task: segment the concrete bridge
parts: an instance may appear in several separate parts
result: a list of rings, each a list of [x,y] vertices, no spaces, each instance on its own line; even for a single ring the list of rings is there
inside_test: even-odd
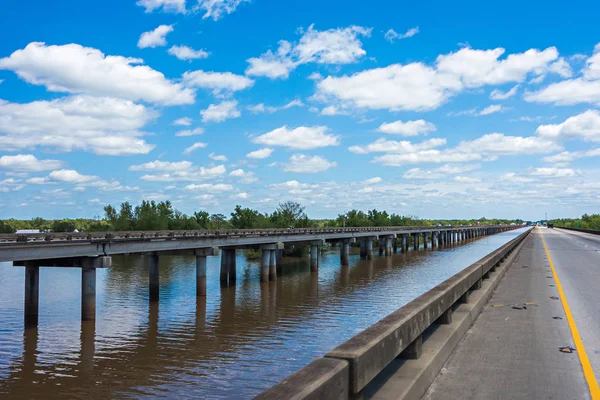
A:
[[[539,228],[528,231],[345,342],[257,397],[261,400],[280,399],[460,399],[600,399],[598,380],[600,376],[600,296],[597,288],[600,281],[600,232]]]
[[[392,256],[393,252],[414,250],[433,248],[517,228],[519,226],[460,226],[455,227],[380,227],[358,228],[234,230],[200,231],[121,232],[115,233],[61,233],[14,235],[0,235],[0,261],[12,261],[13,265],[25,267],[25,321],[28,326],[37,322],[39,298],[39,267],[74,267],[82,269],[81,316],[83,321],[95,319],[96,297],[96,269],[110,267],[112,263],[111,256],[121,254],[140,254],[146,257],[149,274],[149,290],[151,302],[159,299],[159,256],[164,255],[194,255],[196,259],[196,293],[198,297],[206,296],[206,257],[221,255],[220,281],[222,286],[233,285],[236,280],[236,249],[262,249],[261,272],[261,282],[277,280],[279,258],[285,245],[310,245],[310,271],[318,273],[319,247],[329,242],[339,246],[341,266],[348,266],[350,245],[360,242],[360,256],[365,259],[371,259],[373,255],[373,242],[377,241],[380,255]]]

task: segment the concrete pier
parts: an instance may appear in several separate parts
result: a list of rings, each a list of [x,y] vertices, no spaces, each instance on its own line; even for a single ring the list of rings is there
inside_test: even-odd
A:
[[[221,261],[220,280],[221,286],[227,286],[235,283],[236,279],[236,253],[235,249],[229,248],[223,250],[221,256]]]
[[[310,258],[311,272],[318,272],[319,262],[318,263],[319,255],[319,249],[318,245],[311,245],[310,250]],[[362,240],[361,242],[361,246],[363,244]]]
[[[407,253],[408,249],[408,235],[404,234],[401,237],[401,248],[403,253]]]
[[[423,238],[423,245],[424,249],[427,249],[428,247],[428,234],[429,233],[425,232],[422,234]]]
[[[25,271],[25,310],[24,308],[25,325],[37,325],[38,314],[39,310],[39,266],[31,266],[26,264]]]
[[[348,266],[349,264],[349,252],[350,244],[349,240],[344,240],[340,242],[340,257],[341,265],[344,266]]]
[[[234,285],[237,279],[236,257],[236,249],[232,249],[230,250],[229,259],[229,280],[228,284],[230,285]]]
[[[360,257],[361,259],[365,259],[367,258],[366,245],[366,240],[368,239],[360,239],[359,243],[360,247]]]
[[[432,243],[432,249],[438,248],[439,247],[438,238],[438,233],[436,232],[432,232],[432,240],[431,245]]]
[[[367,260],[372,260],[373,258],[373,238],[370,237],[366,239],[366,256]]]
[[[385,242],[385,255],[387,256],[391,256],[392,254],[392,237],[386,237]]]
[[[196,255],[196,296],[201,297],[206,296],[206,269],[207,257],[203,255]]]
[[[398,251],[398,239],[396,238],[394,238],[392,242],[393,249],[393,253],[397,253]]]
[[[81,317],[82,321],[90,321],[95,320],[96,308],[96,269],[92,262],[88,262],[87,265],[82,268],[82,280],[81,303]]]
[[[261,282],[268,282],[269,280],[270,258],[271,254],[271,250],[264,249],[262,250],[261,269]],[[312,247],[311,250],[312,252]]]
[[[147,262],[149,273],[149,296],[151,301],[157,301],[159,298],[159,256],[156,254],[148,254],[147,257]]]
[[[276,281],[277,279],[277,250],[271,250],[270,253],[269,277],[270,282],[271,281]]]
[[[418,251],[420,246],[419,242],[419,238],[420,234],[414,234],[413,237],[413,249],[414,251]]]
[[[378,254],[381,256],[385,254],[385,241],[384,237],[380,236],[378,239]]]

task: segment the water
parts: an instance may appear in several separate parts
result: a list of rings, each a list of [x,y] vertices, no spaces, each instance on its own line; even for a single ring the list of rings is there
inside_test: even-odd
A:
[[[148,273],[142,257],[113,257],[113,268],[97,271],[97,320],[89,323],[80,322],[81,270],[68,268],[40,268],[40,314],[37,328],[23,329],[24,268],[0,262],[0,397],[21,398],[197,398],[250,398],[321,356],[331,349],[507,242],[523,231],[523,229],[476,239],[459,246],[376,258],[372,261],[361,261],[357,253],[350,256],[350,267],[341,269],[337,252],[322,254],[318,276],[311,274],[307,258],[285,258],[284,273],[276,282],[261,285],[258,263],[246,260],[240,251],[237,257],[238,279],[235,287],[221,289],[219,285],[219,257],[209,257],[207,269],[207,298],[198,300],[195,295],[195,259],[188,257],[160,257],[160,303],[148,303]]]

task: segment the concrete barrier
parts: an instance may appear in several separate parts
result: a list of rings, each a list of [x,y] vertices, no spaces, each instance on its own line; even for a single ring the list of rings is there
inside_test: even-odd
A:
[[[593,234],[596,235],[600,235],[600,230],[595,230],[576,228],[572,228],[562,227],[556,226],[556,228],[574,231],[585,233]]]
[[[470,291],[482,288],[482,280],[490,276],[491,271],[497,267],[525,238],[529,234],[529,230],[501,247],[371,326],[326,354],[324,358],[315,361],[257,397],[261,399],[278,399],[282,398],[311,399],[320,384],[318,399],[360,398],[366,386],[384,370],[391,363],[399,357],[409,359],[419,358],[421,353],[423,333],[435,323],[451,323],[451,316],[453,305],[467,301]],[[318,373],[322,364],[315,363],[323,359],[333,361],[345,361],[349,370],[348,388],[343,390],[345,397],[340,397],[341,392],[326,379],[324,383]],[[486,298],[477,300],[474,311],[469,312],[468,326],[484,305]],[[454,338],[451,342],[453,348],[458,339]],[[306,387],[312,388],[306,393]]]

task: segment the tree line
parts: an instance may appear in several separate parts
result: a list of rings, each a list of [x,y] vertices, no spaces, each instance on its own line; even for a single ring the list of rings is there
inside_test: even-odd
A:
[[[557,227],[576,228],[583,229],[600,230],[600,214],[593,214],[591,215],[585,214],[580,218],[576,218],[554,219],[547,222]]]
[[[366,212],[354,209],[339,215],[334,219],[310,219],[305,212],[305,207],[296,202],[290,201],[281,203],[270,213],[263,213],[253,209],[236,205],[229,217],[223,214],[212,214],[205,211],[197,211],[187,215],[175,209],[170,201],[157,202],[144,200],[138,205],[133,206],[130,202],[123,202],[118,208],[111,205],[104,206],[104,217],[96,219],[68,219],[46,220],[39,217],[28,220],[7,219],[0,221],[0,233],[14,233],[19,230],[30,229],[57,232],[72,232],[76,230],[82,232],[163,230],[244,229],[331,227],[407,226],[466,225],[487,225],[521,223],[523,220],[492,219],[436,220],[420,219],[413,216],[404,216],[374,209]]]

